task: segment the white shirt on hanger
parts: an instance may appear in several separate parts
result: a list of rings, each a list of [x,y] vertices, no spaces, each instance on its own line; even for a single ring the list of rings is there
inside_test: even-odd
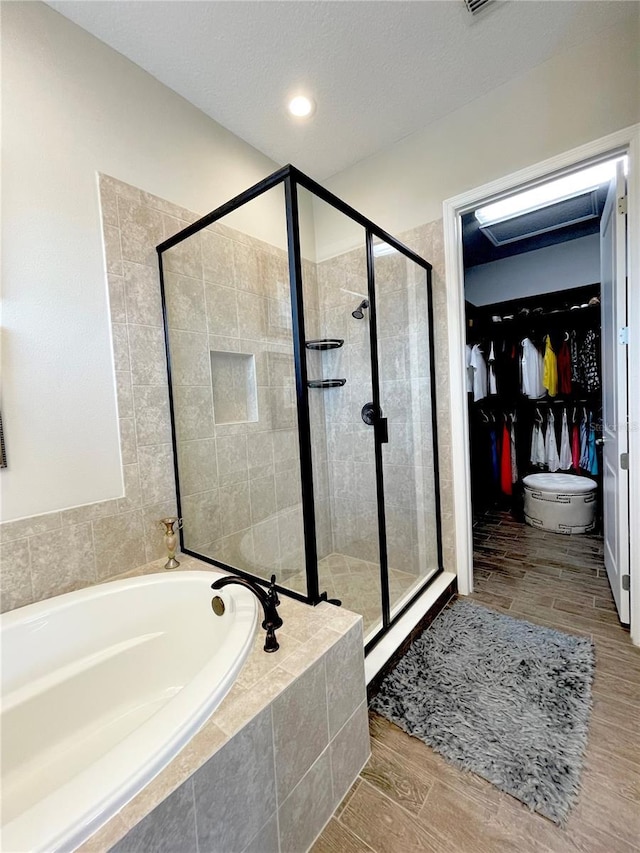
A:
[[[542,398],[545,394],[545,389],[543,383],[543,357],[533,343],[529,338],[525,338],[522,342],[522,346],[523,350],[521,360],[522,384],[522,393],[530,398],[535,399]]]
[[[491,344],[488,362],[489,362],[488,374],[489,382],[489,395],[497,395],[497,385],[494,365],[495,367],[495,359],[494,344],[492,340]]]
[[[472,347],[467,343],[465,352],[466,358],[466,364],[467,386],[467,392],[473,392],[473,384],[474,370],[471,364],[472,352]]]
[[[487,396],[487,366],[483,355],[479,345],[477,344],[472,347],[470,364],[473,370],[473,387],[474,401],[481,400]]]

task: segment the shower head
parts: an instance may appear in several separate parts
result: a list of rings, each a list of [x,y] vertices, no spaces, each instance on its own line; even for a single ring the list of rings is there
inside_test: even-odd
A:
[[[364,299],[356,309],[352,312],[352,316],[357,319],[363,319],[364,315],[364,310],[369,307],[369,300]]]

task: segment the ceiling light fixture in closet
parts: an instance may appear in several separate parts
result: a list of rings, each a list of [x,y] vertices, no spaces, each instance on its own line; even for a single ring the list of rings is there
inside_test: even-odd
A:
[[[548,206],[586,193],[609,181],[614,177],[617,163],[623,160],[626,172],[627,156],[610,160],[568,175],[482,207],[475,211],[475,216],[481,227],[505,221]]]

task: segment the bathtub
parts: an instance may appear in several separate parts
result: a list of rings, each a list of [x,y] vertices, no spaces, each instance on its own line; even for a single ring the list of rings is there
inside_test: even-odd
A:
[[[111,582],[36,603],[1,616],[2,668],[2,850],[8,853],[30,853],[73,850],[99,828],[166,766],[206,720],[228,692],[252,646],[257,620],[257,601],[249,591],[234,585],[214,594],[209,585],[221,574],[205,570],[150,575]],[[217,593],[227,605],[223,617],[214,615],[210,602]]]

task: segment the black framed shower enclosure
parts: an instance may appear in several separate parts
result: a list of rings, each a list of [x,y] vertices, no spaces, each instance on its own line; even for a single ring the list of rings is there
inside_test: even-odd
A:
[[[293,166],[286,166],[157,245],[168,370],[173,455],[182,551],[225,570],[266,584],[273,571],[279,591],[311,605],[338,598],[347,608],[365,614],[366,649],[370,650],[443,569],[436,422],[431,264]],[[283,220],[270,231],[271,221],[281,207]]]

